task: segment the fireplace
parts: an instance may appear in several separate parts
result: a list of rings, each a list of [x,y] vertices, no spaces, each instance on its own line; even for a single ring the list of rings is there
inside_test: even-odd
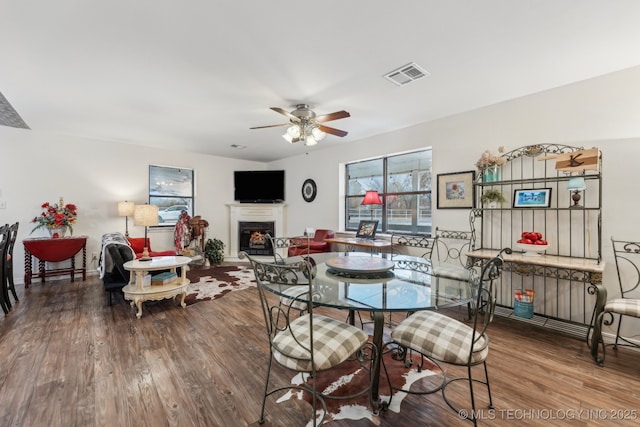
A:
[[[264,255],[273,256],[273,249],[269,241],[266,236],[268,234],[274,237],[275,233],[275,222],[244,222],[240,221],[238,225],[239,236],[238,234],[239,250],[244,251],[250,255]]]
[[[241,236],[240,227],[240,223],[259,223],[266,224],[266,228],[270,228],[271,235],[287,236],[286,219],[286,204],[263,204],[241,203],[229,203],[229,233],[228,237],[229,247],[229,256],[236,257],[241,250],[240,245]],[[269,252],[272,260],[273,254],[269,247]],[[252,248],[250,249],[263,250],[262,248]],[[260,257],[263,255],[253,255]],[[264,259],[270,255],[265,255]]]

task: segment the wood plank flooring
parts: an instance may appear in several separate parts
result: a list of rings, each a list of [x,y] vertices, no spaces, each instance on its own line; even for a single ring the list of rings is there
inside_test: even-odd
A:
[[[268,353],[255,289],[233,292],[218,300],[198,303],[183,309],[171,300],[144,303],[143,316],[138,320],[133,309],[118,296],[110,308],[100,280],[91,276],[86,282],[65,280],[33,284],[27,291],[19,287],[20,301],[8,315],[0,319],[0,426],[257,426]],[[609,348],[604,368],[597,366],[591,359],[584,341],[497,317],[492,326],[489,365],[495,411],[486,413],[479,425],[601,425],[631,426],[640,423],[640,353],[625,348],[614,353]],[[408,396],[403,403],[401,413],[385,412],[376,417],[373,423],[367,420],[332,422],[333,426],[437,426],[470,425],[446,406],[440,394],[425,396]],[[310,407],[301,403],[278,404],[269,400],[265,426],[304,426]],[[285,370],[275,369],[275,376],[283,382],[291,377]],[[453,390],[452,398],[463,396],[466,390]],[[486,405],[486,394],[480,389],[481,405]],[[613,420],[617,415],[626,416],[627,420]]]

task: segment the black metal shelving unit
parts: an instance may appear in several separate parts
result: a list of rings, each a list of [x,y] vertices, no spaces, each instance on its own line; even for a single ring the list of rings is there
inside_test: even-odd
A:
[[[583,150],[585,148],[556,144],[538,144],[519,148],[501,155],[506,162],[499,167],[499,180],[486,182],[482,173],[478,174],[475,183],[476,205],[471,214],[472,230],[476,230],[475,250],[487,249],[496,250],[506,247],[512,247],[516,253],[520,250],[513,247],[524,231],[540,231],[550,245],[544,254],[559,257],[559,265],[563,265],[564,256],[568,263],[577,262],[601,263],[602,187],[602,155],[598,155],[598,169],[569,173],[557,170],[554,156]],[[559,329],[571,328],[566,325],[590,325],[595,301],[593,282],[601,279],[579,270],[538,265],[533,256],[530,263],[506,264],[497,298],[498,305],[509,315],[513,306],[513,292],[518,289],[535,289],[534,318],[528,321],[544,324],[557,321],[565,325]],[[551,188],[550,207],[521,208],[513,206],[514,191],[519,190]],[[584,177],[587,189],[581,192],[580,208],[573,207],[572,192],[567,189],[569,179],[578,175]],[[499,189],[507,201],[495,209],[481,203],[483,191],[488,188]]]

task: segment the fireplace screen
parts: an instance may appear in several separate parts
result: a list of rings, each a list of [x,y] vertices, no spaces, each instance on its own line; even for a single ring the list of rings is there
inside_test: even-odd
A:
[[[244,251],[250,255],[264,255],[273,256],[273,250],[266,236],[268,234],[274,237],[275,233],[275,222],[239,222],[239,250]]]

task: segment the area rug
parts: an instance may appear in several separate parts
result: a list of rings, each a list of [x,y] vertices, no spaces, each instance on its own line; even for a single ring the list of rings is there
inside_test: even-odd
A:
[[[326,372],[322,372],[317,375],[317,388],[330,396],[342,396],[352,394],[366,387],[369,380],[368,372],[360,367],[359,362],[349,361],[334,369]],[[383,357],[393,386],[408,389],[415,382],[423,378],[436,374],[437,367],[425,359],[422,371],[418,372],[417,367],[420,363],[420,357],[414,354],[411,359],[411,364],[408,368],[400,361],[391,359],[391,353],[387,352]],[[325,418],[325,422],[333,420],[354,420],[367,419],[376,426],[378,419],[372,413],[367,393],[357,398],[348,400],[325,399],[328,413]],[[401,404],[407,393],[394,391],[388,410],[399,414],[401,408]],[[388,402],[390,396],[388,384],[383,368],[381,368],[379,391],[380,398],[384,402]],[[311,402],[311,396],[307,393],[297,390],[292,390],[278,399],[278,403],[294,398]],[[302,384],[303,379],[301,375],[297,375],[291,380],[292,384],[298,385]],[[317,413],[319,418],[322,414],[321,408]],[[308,426],[312,425],[312,420],[308,420]],[[306,380],[310,385],[310,380]]]
[[[256,286],[253,270],[247,265],[228,265],[226,266],[217,266],[207,269],[203,269],[191,270],[186,273],[187,277],[191,282],[188,286],[185,304],[189,305],[203,301],[207,301],[220,298],[230,292],[245,289]]]

